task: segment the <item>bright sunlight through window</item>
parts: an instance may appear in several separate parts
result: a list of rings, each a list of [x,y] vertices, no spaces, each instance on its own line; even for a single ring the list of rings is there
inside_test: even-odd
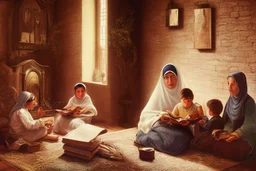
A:
[[[108,55],[107,46],[107,0],[82,0],[82,80],[86,82],[93,82],[97,83],[106,84],[107,82],[107,53]]]

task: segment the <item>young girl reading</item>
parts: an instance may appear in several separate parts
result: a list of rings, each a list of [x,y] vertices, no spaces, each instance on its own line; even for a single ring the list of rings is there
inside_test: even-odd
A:
[[[55,133],[62,134],[66,134],[70,131],[76,128],[82,124],[86,122],[88,122],[88,117],[92,118],[90,117],[97,115],[97,111],[91,100],[90,96],[87,93],[86,86],[82,83],[76,83],[74,87],[74,96],[70,98],[67,104],[64,108],[66,110],[71,112],[66,113],[64,112],[60,112],[61,114],[56,117],[54,126],[53,130]]]

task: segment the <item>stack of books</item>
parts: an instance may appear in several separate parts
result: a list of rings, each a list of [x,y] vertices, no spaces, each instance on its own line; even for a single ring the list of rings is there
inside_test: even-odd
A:
[[[78,141],[76,142],[63,139],[65,140],[63,140],[64,146],[63,144],[64,154],[65,154],[69,156],[75,157],[86,160],[90,160],[95,154],[98,151],[101,141],[98,139],[93,140],[87,143],[88,142],[84,142]]]
[[[91,160],[98,150],[100,146],[101,142],[100,138],[96,137],[100,134],[105,133],[108,131],[104,128],[103,128],[88,124],[83,124],[76,129],[72,131],[65,137],[63,137],[62,142],[64,143],[63,147],[64,151],[64,155],[65,154],[69,156],[79,158],[85,160]]]

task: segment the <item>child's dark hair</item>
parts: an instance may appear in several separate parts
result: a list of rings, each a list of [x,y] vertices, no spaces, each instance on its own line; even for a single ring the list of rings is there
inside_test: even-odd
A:
[[[184,99],[182,98],[188,99],[192,99],[193,101],[194,96],[192,90],[188,88],[185,88],[181,90],[180,95],[180,99]]]
[[[223,106],[221,101],[217,99],[212,99],[207,102],[207,107],[211,110],[209,111],[213,111],[211,112],[216,115],[220,115],[223,109]]]
[[[85,84],[81,83],[77,83],[76,85],[75,83],[74,90],[78,89],[76,88],[80,88],[80,87],[84,89],[85,91],[86,89],[86,88]]]

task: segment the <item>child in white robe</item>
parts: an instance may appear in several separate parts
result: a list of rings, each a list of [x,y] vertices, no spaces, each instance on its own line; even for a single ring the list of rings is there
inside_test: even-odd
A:
[[[46,120],[40,119],[34,120],[29,111],[34,109],[36,103],[35,100],[35,96],[31,93],[26,91],[22,91],[19,96],[18,100],[12,109],[9,115],[10,121],[10,133],[16,140],[15,142],[11,144],[9,148],[14,150],[18,150],[21,145],[28,143],[32,143],[42,138],[42,140],[47,140],[58,141],[58,136],[56,135],[50,135],[51,131],[53,122],[52,120]],[[39,107],[38,114],[41,118],[43,115],[43,111],[41,107],[40,109]]]
[[[81,108],[81,110],[77,111],[72,115],[74,116],[65,116],[61,115],[61,114],[56,117],[55,120],[53,131],[56,133],[64,135],[68,133],[69,131],[73,130],[82,124],[86,123],[84,122],[90,123],[92,116],[96,116],[97,115],[97,111],[94,105],[93,104],[91,99],[87,92],[86,86],[82,83],[76,83],[74,87],[74,96],[70,98],[67,104],[64,108],[64,109],[69,110],[71,110],[77,107]]]

